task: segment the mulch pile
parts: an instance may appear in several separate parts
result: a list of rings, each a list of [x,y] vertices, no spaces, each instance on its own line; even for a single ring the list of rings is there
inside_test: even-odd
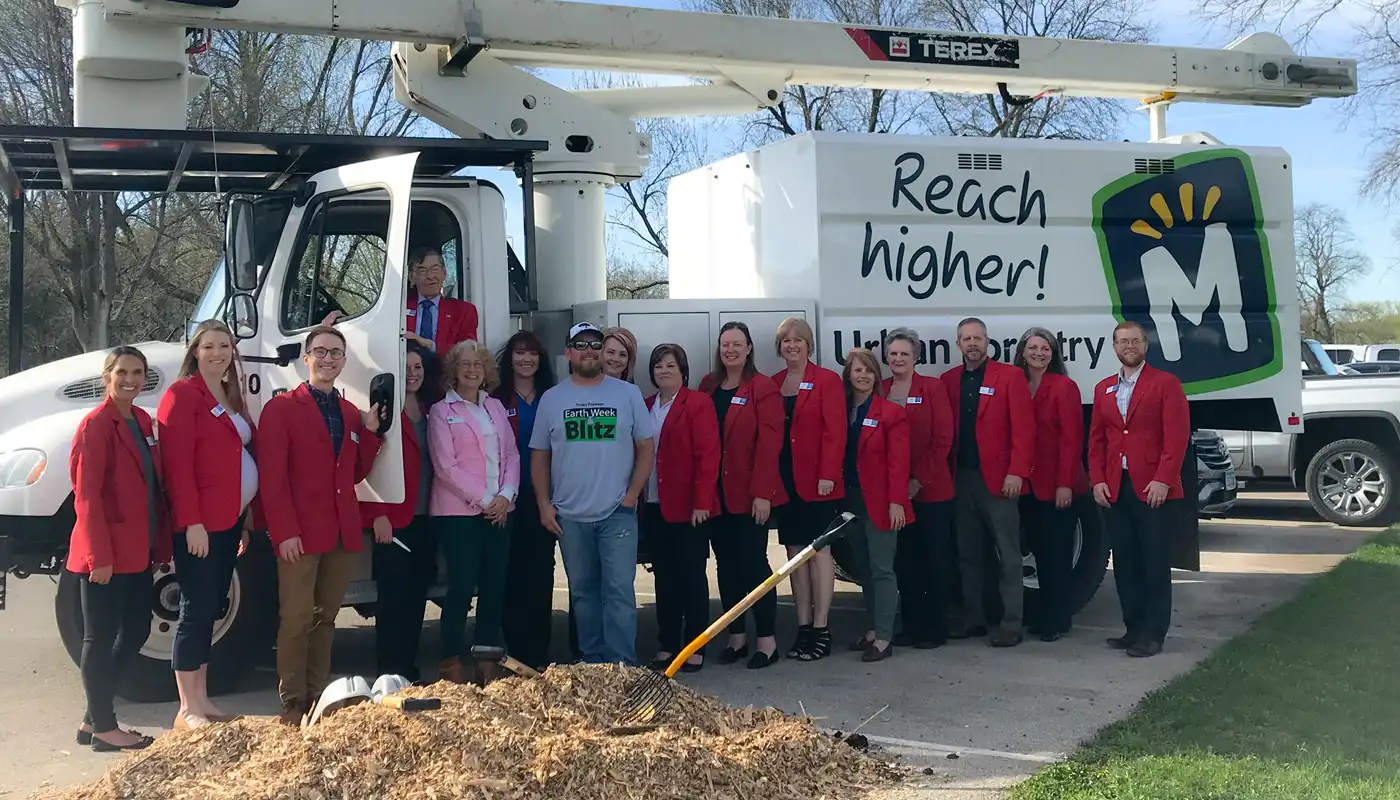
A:
[[[443,683],[404,692],[409,696],[442,698],[441,710],[409,713],[367,703],[345,708],[307,730],[285,727],[270,719],[252,718],[164,736],[147,750],[127,756],[94,785],[55,796],[63,800],[338,800],[478,798],[482,800],[603,800],[675,798],[689,800],[805,800],[858,798],[901,779],[899,771],[823,733],[810,721],[770,709],[736,709],[682,687],[673,703],[656,719],[657,729],[628,737],[607,736],[635,671],[614,666],[551,667],[540,680],[502,679],[484,689]]]

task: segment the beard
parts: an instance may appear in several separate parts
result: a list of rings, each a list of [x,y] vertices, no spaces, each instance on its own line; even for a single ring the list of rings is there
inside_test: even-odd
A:
[[[596,359],[584,360],[574,365],[574,373],[585,378],[593,378],[598,376],[602,371],[602,367],[600,361]]]

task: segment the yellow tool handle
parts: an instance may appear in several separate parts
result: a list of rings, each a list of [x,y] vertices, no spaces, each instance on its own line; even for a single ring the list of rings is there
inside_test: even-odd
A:
[[[840,533],[844,526],[855,519],[850,513],[843,513],[838,525],[825,533],[793,557],[711,625],[698,637],[684,648],[672,661],[664,673],[669,678],[674,678],[686,661],[747,610],[816,553],[827,546]]]

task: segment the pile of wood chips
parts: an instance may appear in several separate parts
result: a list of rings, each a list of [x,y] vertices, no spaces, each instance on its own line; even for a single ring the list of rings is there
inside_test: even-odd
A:
[[[735,709],[679,686],[676,700],[657,718],[658,728],[631,736],[608,736],[634,670],[610,666],[551,667],[542,678],[498,680],[484,689],[443,683],[404,692],[409,696],[442,698],[441,710],[409,713],[367,703],[349,707],[308,729],[289,728],[262,717],[165,735],[147,750],[127,756],[94,785],[59,795],[62,800],[355,800],[418,798],[617,800],[621,798],[801,800],[858,798],[900,779],[899,772],[818,730],[809,719],[791,717],[773,709]]]

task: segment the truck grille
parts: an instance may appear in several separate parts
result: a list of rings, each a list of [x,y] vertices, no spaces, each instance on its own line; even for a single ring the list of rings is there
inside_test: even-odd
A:
[[[1170,159],[1148,158],[1137,158],[1134,162],[1134,170],[1135,174],[1147,174],[1151,175],[1164,174],[1174,174],[1174,161]]]
[[[1211,470],[1223,470],[1232,468],[1232,463],[1225,441],[1217,434],[1213,432],[1195,432],[1192,438],[1197,457]]]
[[[92,401],[102,399],[105,392],[102,376],[99,375],[88,379],[74,382],[63,387],[59,392],[64,399],[80,401]],[[152,392],[160,385],[161,377],[157,370],[152,369],[147,372],[146,380],[142,390],[143,394]]]

